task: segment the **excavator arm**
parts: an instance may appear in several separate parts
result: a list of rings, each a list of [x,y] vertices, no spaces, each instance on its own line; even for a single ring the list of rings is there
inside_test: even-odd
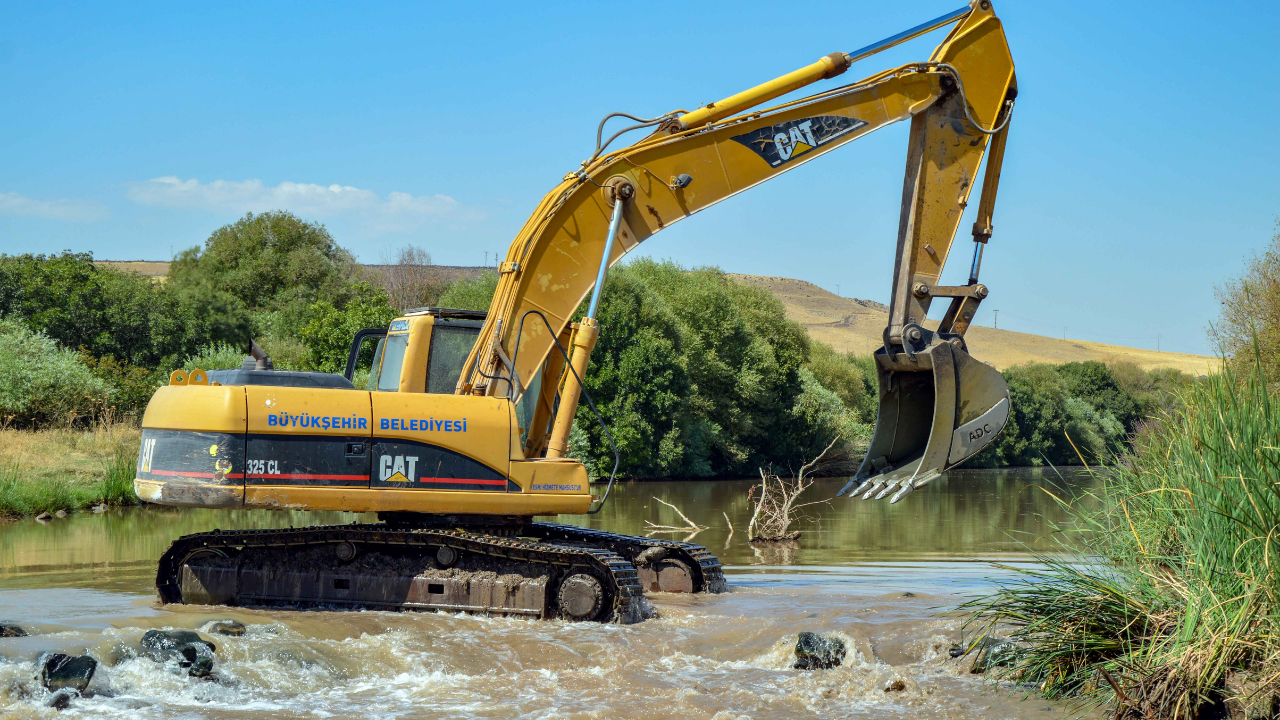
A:
[[[1002,26],[987,0],[975,0],[969,6],[854,53],[834,53],[792,73],[691,112],[679,111],[641,123],[658,128],[639,142],[611,151],[598,146],[592,157],[545,196],[510,246],[487,318],[457,386],[457,393],[520,398],[540,369],[544,374],[524,453],[563,457],[591,349],[599,333],[594,313],[607,269],[649,237],[686,217],[900,120],[911,124],[888,326],[876,357],[881,391],[877,428],[865,462],[849,486],[866,497],[892,495],[894,501],[984,448],[1004,425],[1010,405],[1001,375],[968,355],[963,336],[987,289],[977,281],[982,251],[991,234],[991,218],[1016,85],[1013,63]],[[909,64],[795,101],[763,109],[756,106],[811,83],[843,73],[855,61],[951,22],[955,25],[927,61]],[[984,157],[991,150],[974,231],[975,251],[969,284],[953,288],[937,285]],[[925,321],[933,298],[949,298],[949,309],[939,325],[930,329]],[[572,315],[595,289],[588,313],[580,323],[571,323]]]

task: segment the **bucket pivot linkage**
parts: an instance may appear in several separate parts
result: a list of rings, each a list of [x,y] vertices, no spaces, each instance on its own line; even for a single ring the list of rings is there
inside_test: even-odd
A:
[[[891,504],[981,451],[998,435],[1009,417],[1010,404],[1006,382],[997,370],[970,357],[961,336],[946,337],[919,327],[907,327],[907,335],[918,337],[919,341],[905,345],[900,353],[881,348],[874,353],[879,385],[879,407],[875,432],[866,456],[855,477],[839,493],[861,496],[865,499],[880,499],[891,495]],[[911,345],[923,346],[918,352]]]

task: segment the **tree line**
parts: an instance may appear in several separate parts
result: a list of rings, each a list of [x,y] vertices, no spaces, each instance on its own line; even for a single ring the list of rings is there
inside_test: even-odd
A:
[[[180,253],[162,282],[94,263],[89,254],[0,256],[0,421],[25,428],[70,423],[105,415],[138,419],[150,397],[176,367],[238,367],[251,336],[270,354],[277,368],[341,373],[353,335],[363,327],[384,327],[406,307],[430,305],[486,310],[498,281],[495,273],[434,286],[422,270],[431,260],[423,251],[409,247],[375,267],[361,266],[320,224],[307,222],[285,211],[248,215],[213,232],[203,245]],[[787,318],[782,303],[765,289],[737,283],[717,268],[684,269],[674,263],[640,259],[615,268],[607,279],[598,316],[603,330],[585,385],[609,423],[628,477],[724,477],[752,475],[758,467],[795,468],[838,437],[842,439],[827,457],[827,472],[852,472],[875,422],[877,390],[873,360],[811,341],[803,327]],[[1134,365],[1073,364],[1020,366],[1006,371],[1014,406],[1009,426],[993,446],[971,462],[983,466],[1093,463],[1122,450],[1147,416],[1174,401],[1190,378],[1175,371],[1144,372]],[[580,408],[570,445],[595,475],[612,468],[613,455],[586,406]]]

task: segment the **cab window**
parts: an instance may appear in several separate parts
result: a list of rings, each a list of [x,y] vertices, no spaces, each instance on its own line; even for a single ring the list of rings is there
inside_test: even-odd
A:
[[[476,342],[481,326],[479,322],[451,323],[446,320],[436,320],[433,329],[428,359],[426,393],[450,394],[454,393],[466,360]]]
[[[380,344],[381,361],[377,376],[376,390],[394,392],[399,390],[401,370],[408,343],[408,333],[389,334],[384,342]]]

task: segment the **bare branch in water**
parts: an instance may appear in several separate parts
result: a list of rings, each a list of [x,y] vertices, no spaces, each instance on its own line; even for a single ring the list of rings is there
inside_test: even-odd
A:
[[[800,508],[820,502],[796,503],[801,494],[813,485],[813,479],[807,475],[837,443],[841,438],[837,435],[819,455],[802,466],[794,478],[785,479],[760,469],[761,484],[751,488],[747,497],[755,503],[748,531],[748,541],[769,541],[794,540],[801,532],[790,530],[794,512]]]

